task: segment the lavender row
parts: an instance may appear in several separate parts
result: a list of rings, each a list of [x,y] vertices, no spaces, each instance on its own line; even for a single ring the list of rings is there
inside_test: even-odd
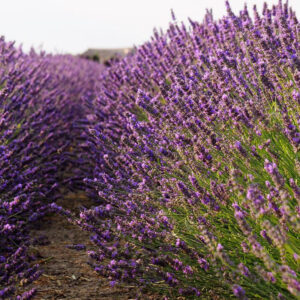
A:
[[[34,223],[46,214],[56,209],[54,202],[66,191],[76,189],[91,167],[84,152],[84,138],[85,132],[83,128],[88,122],[88,104],[97,86],[97,76],[101,71],[101,67],[95,64],[69,56],[38,54],[33,51],[29,54],[24,54],[21,50],[14,47],[13,43],[6,43],[2,37],[0,41],[0,171],[0,299],[30,299],[35,293],[34,289],[26,291],[26,286],[39,277],[41,273],[41,269],[35,262],[30,250],[31,245],[30,230]],[[18,295],[22,289],[25,293]]]
[[[270,8],[265,3],[262,15],[254,8],[254,20],[250,17],[246,6],[238,15],[234,15],[227,1],[227,16],[216,22],[209,10],[201,24],[190,19],[190,29],[174,20],[166,33],[155,31],[152,40],[137,49],[134,53],[104,71],[100,80],[101,89],[92,103],[94,114],[91,118],[95,125],[91,129],[87,143],[95,163],[94,175],[85,179],[86,184],[97,191],[99,206],[82,211],[77,223],[84,229],[93,233],[91,238],[99,250],[89,252],[94,269],[100,274],[109,277],[112,284],[129,282],[142,289],[147,288],[173,299],[180,295],[187,298],[211,299],[217,295],[226,299],[235,295],[238,299],[295,299],[300,296],[299,269],[300,244],[299,239],[300,188],[299,183],[300,105],[299,24],[294,11],[281,2]]]

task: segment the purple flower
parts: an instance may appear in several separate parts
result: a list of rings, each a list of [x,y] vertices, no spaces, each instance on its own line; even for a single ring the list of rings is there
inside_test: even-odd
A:
[[[234,295],[239,299],[247,299],[246,295],[245,297],[245,292],[243,288],[240,286],[236,284],[234,285],[232,286],[234,287],[232,287]]]

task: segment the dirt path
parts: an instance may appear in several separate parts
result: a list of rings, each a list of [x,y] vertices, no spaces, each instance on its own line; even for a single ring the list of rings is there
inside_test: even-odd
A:
[[[85,244],[88,249],[93,249],[93,245],[90,241],[89,237],[89,233],[83,231],[71,224],[63,217],[59,215],[53,215],[47,217],[40,222],[39,227],[32,232],[32,237],[47,236],[49,243],[45,245],[35,245],[32,249],[33,253],[38,257],[38,261],[44,271],[43,275],[30,286],[37,288],[37,293],[35,299],[55,299],[90,300],[111,299],[115,300],[120,299],[135,299],[135,294],[133,288],[110,287],[108,280],[99,276],[87,263],[88,257],[85,250],[79,251],[67,248],[66,245]],[[80,196],[72,203],[68,197],[58,204],[63,206],[68,209],[77,210],[81,203]]]

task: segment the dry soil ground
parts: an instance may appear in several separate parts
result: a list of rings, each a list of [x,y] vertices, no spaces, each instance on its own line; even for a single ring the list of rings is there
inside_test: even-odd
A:
[[[86,251],[78,251],[65,247],[68,245],[81,244],[85,244],[88,249],[93,249],[93,245],[90,241],[88,233],[81,230],[67,221],[63,216],[57,215],[52,215],[44,218],[32,232],[32,237],[46,236],[49,242],[45,245],[35,245],[31,251],[38,257],[38,261],[44,271],[38,280],[33,283],[30,287],[35,287],[37,291],[35,298],[40,300],[44,299],[59,300],[57,299],[80,300],[96,300],[107,299],[115,300],[122,299],[136,299],[136,290],[132,287],[110,287],[108,279],[102,278],[87,264],[88,258]],[[72,194],[57,203],[73,211],[78,212],[80,206],[86,199],[83,195],[77,194]],[[153,297],[149,297],[145,295],[144,299],[156,299]]]

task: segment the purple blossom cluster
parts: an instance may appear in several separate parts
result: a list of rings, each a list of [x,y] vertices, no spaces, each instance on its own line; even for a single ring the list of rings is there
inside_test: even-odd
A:
[[[250,16],[246,7],[236,16],[226,1],[227,15],[216,22],[209,10],[202,23],[190,20],[190,29],[174,20],[166,32],[155,31],[151,40],[138,48],[133,53],[104,71],[101,76],[99,94],[91,102],[93,114],[89,137],[87,141],[95,166],[93,175],[83,180],[89,188],[98,192],[98,206],[82,211],[75,223],[93,234],[91,238],[99,250],[89,252],[91,264],[99,274],[109,277],[113,284],[129,282],[141,288],[150,288],[173,299],[179,295],[193,299],[197,297],[211,299],[217,294],[227,299],[234,295],[240,299],[295,299],[300,296],[299,269],[299,204],[300,93],[299,24],[294,11],[280,1],[277,6],[269,7],[265,4],[261,15],[254,6],[254,20]]]
[[[97,85],[97,74],[100,74],[102,67],[84,60],[68,56],[38,54],[33,51],[29,54],[25,54],[2,38],[0,42],[0,171],[0,298],[23,299],[31,299],[35,293],[35,289],[29,290],[18,296],[18,290],[24,290],[28,284],[37,279],[41,275],[41,270],[29,250],[31,245],[38,241],[31,239],[29,233],[35,221],[41,218],[47,213],[53,211],[51,204],[66,191],[80,187],[84,189],[82,182],[87,173],[91,172],[91,166],[84,151],[85,132],[84,127],[88,122],[88,104],[90,99],[94,98]]]

